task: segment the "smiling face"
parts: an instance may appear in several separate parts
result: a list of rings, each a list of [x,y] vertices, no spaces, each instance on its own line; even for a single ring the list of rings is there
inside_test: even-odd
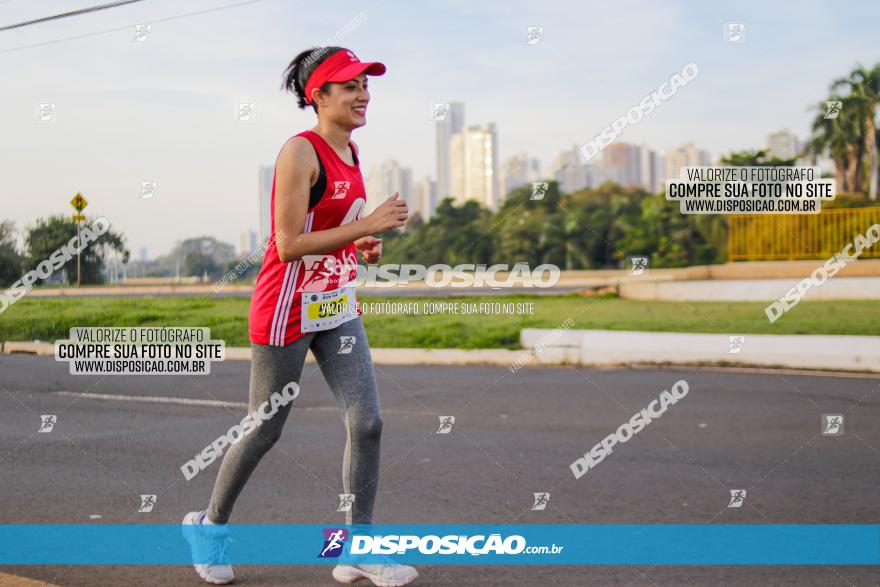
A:
[[[370,96],[368,89],[368,83],[366,74],[362,74],[347,82],[331,83],[329,92],[325,93],[318,90],[313,90],[313,98],[318,107],[318,113],[320,117],[325,118],[345,128],[353,129],[366,125],[366,119],[365,115]]]

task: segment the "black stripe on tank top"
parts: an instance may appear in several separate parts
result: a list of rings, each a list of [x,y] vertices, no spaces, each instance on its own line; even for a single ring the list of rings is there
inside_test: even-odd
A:
[[[319,176],[315,184],[311,187],[310,191],[309,210],[318,204],[326,190],[327,182],[325,170],[320,155],[316,149],[316,155],[318,159],[319,167]],[[352,155],[354,163],[357,167],[359,163],[357,155],[356,155],[353,147],[349,145]]]

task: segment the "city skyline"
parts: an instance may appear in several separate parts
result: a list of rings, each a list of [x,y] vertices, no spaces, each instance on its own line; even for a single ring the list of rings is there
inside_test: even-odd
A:
[[[827,97],[829,83],[847,73],[856,62],[873,62],[873,28],[880,6],[859,5],[863,19],[845,19],[839,3],[813,2],[797,13],[775,5],[729,8],[673,2],[666,5],[638,4],[642,18],[631,20],[632,5],[588,6],[570,1],[551,4],[446,2],[428,6],[342,3],[302,10],[267,2],[182,17],[177,3],[158,0],[6,32],[0,39],[0,69],[7,83],[0,117],[8,140],[0,142],[5,169],[0,184],[7,195],[4,215],[22,229],[41,217],[72,212],[67,203],[78,190],[91,202],[85,214],[103,214],[127,237],[130,251],[146,247],[155,256],[166,254],[177,240],[206,232],[234,244],[243,230],[258,229],[259,201],[254,195],[254,169],[273,161],[284,140],[315,123],[312,110],[296,110],[294,97],[278,92],[281,71],[299,50],[322,43],[362,13],[367,17],[337,43],[351,48],[362,58],[386,62],[387,75],[371,79],[368,124],[352,135],[361,147],[364,171],[391,158],[412,169],[413,179],[436,174],[435,123],[428,118],[431,103],[459,101],[468,105],[467,124],[495,122],[499,131],[499,163],[520,152],[549,163],[562,145],[583,144],[689,61],[699,62],[700,75],[643,121],[624,129],[618,140],[663,151],[690,142],[710,152],[764,148],[766,135],[784,128],[806,139],[816,103]],[[2,23],[9,24],[63,10],[66,4],[54,1],[39,4],[9,3],[3,6]],[[742,43],[726,43],[721,36],[726,22],[744,22],[746,33]],[[56,117],[50,124],[35,121],[34,110],[41,103],[56,104]],[[154,23],[145,41],[135,41],[134,24]],[[527,26],[543,26],[540,41],[526,45]],[[250,120],[236,120],[241,104],[254,104],[255,114]],[[196,0],[190,8],[193,13],[218,7],[208,0]],[[152,199],[139,198],[143,182],[156,182]],[[601,11],[601,19],[570,18]]]

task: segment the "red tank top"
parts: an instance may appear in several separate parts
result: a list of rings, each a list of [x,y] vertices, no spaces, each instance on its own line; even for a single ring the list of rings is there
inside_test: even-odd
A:
[[[268,247],[253,292],[249,316],[249,332],[251,342],[276,346],[288,345],[308,333],[333,328],[356,317],[362,313],[357,304],[354,287],[357,275],[357,258],[354,243],[349,243],[340,248],[322,255],[306,255],[301,259],[288,263],[280,261],[275,246]],[[303,232],[309,232],[334,228],[361,218],[365,207],[365,188],[358,164],[350,165],[342,160],[329,144],[317,133],[308,130],[295,135],[304,137],[312,143],[325,170],[327,187],[319,202],[308,210]],[[273,243],[276,235],[275,216],[275,179],[273,178],[271,201],[271,232],[268,243]],[[283,238],[296,238],[290,231],[280,227]],[[275,175],[277,179],[277,158]]]

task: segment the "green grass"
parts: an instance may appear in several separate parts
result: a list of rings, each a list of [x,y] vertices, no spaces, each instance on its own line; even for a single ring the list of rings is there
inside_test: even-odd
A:
[[[570,316],[576,329],[634,330],[742,334],[829,334],[880,335],[880,303],[873,301],[803,301],[773,324],[769,323],[763,310],[766,304],[759,302],[675,302],[626,300],[612,297],[594,298],[567,295],[563,296],[504,296],[437,298],[398,298],[360,297],[365,302],[429,303],[534,302],[534,315],[378,315],[364,314],[364,320],[372,347],[461,348],[519,348],[519,333],[522,328],[554,328]],[[176,297],[156,298],[30,298],[21,299],[0,316],[0,341],[54,340],[68,338],[70,327],[99,326],[175,326],[210,327],[212,338],[225,340],[228,346],[247,346],[249,300],[245,298]]]

